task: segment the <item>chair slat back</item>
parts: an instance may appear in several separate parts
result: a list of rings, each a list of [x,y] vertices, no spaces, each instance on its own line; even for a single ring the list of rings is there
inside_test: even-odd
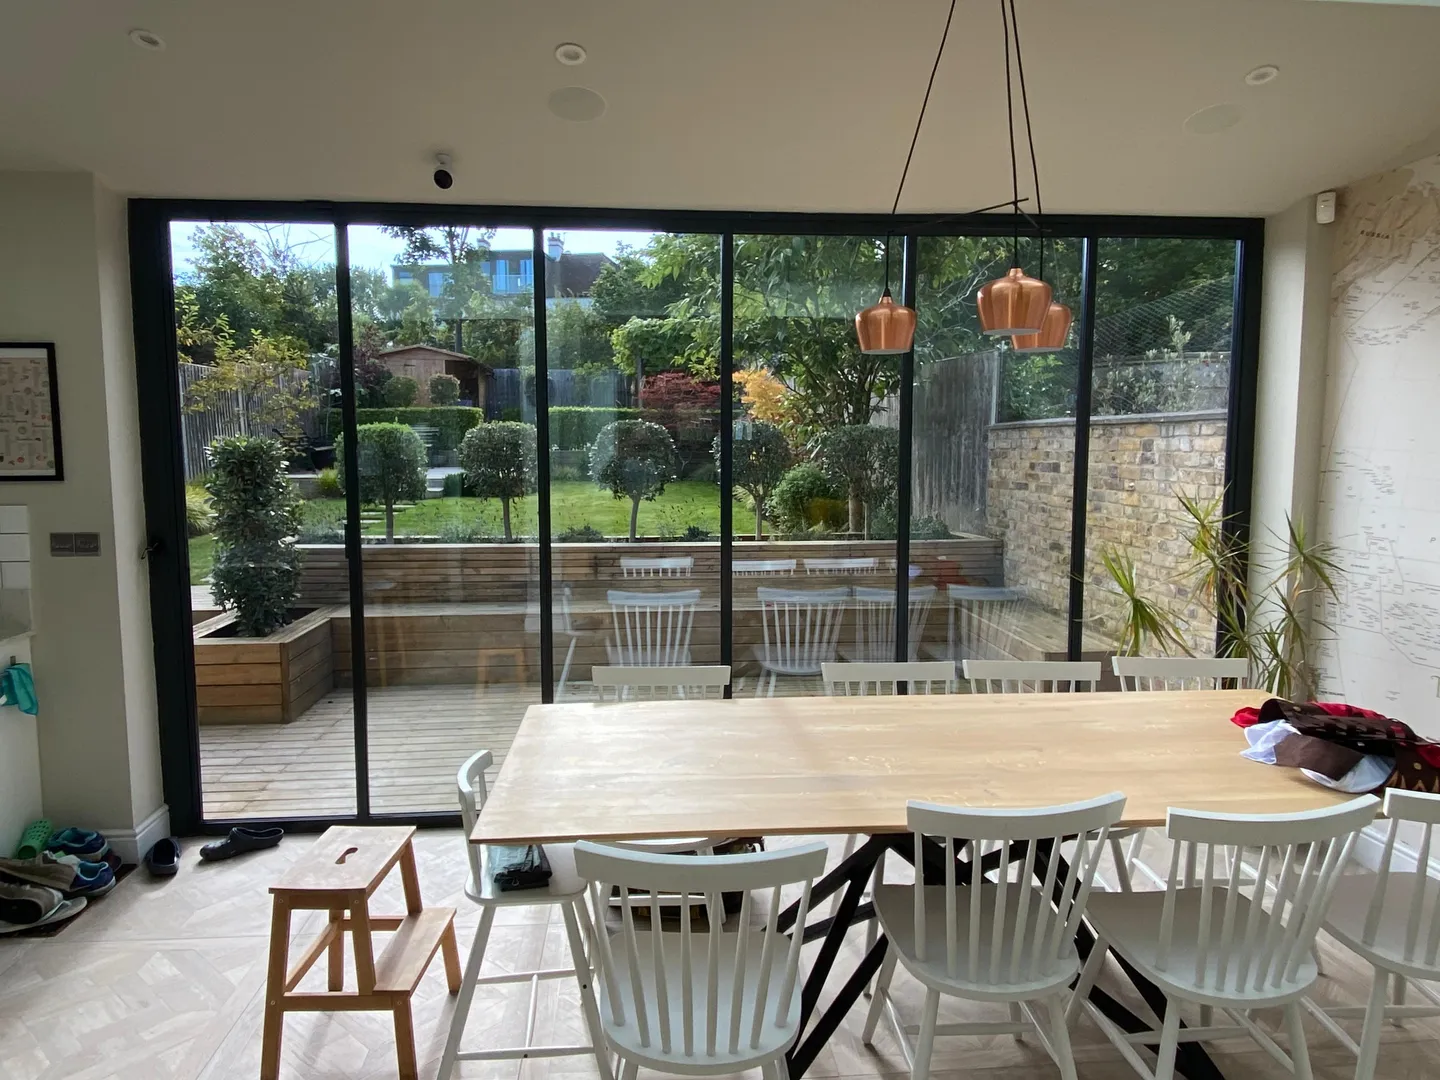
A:
[[[1389,822],[1383,851],[1375,877],[1375,885],[1362,933],[1362,943],[1373,946],[1385,919],[1405,918],[1405,933],[1401,958],[1407,964],[1432,968],[1440,975],[1440,882],[1431,877],[1430,866],[1434,825],[1440,822],[1440,794],[1407,791],[1391,788],[1385,793],[1384,810]],[[1413,876],[1407,875],[1406,882],[1412,889],[1408,900],[1396,889],[1397,903],[1390,903],[1395,882],[1392,878],[1392,864],[1402,821],[1421,825],[1421,837]]]
[[[964,659],[962,663],[964,677],[969,680],[972,693],[1089,692],[1096,690],[1101,676],[1100,662],[1080,661],[990,661]]]
[[[622,666],[671,666],[687,664],[695,611],[701,595],[699,588],[666,592],[632,592],[610,589],[606,596],[611,606],[615,637],[611,660]]]
[[[1116,655],[1112,657],[1112,669],[1119,679],[1122,691],[1170,691],[1248,688],[1250,675],[1250,661],[1244,658],[1146,657]]]
[[[854,586],[853,591],[855,610],[854,633],[855,656],[864,661],[889,661],[895,656],[896,594],[894,589],[870,586]],[[908,598],[908,654],[911,659],[917,656],[922,635],[936,591],[934,586],[917,586],[911,585]]]
[[[1298,987],[1297,972],[1313,946],[1336,882],[1350,855],[1358,832],[1373,820],[1379,801],[1372,796],[1363,796],[1335,807],[1289,815],[1235,815],[1171,809],[1166,822],[1172,849],[1156,957],[1159,968],[1208,991],[1238,995]],[[1260,883],[1247,898],[1248,914],[1241,920],[1242,883],[1249,876],[1236,871],[1243,865],[1256,865],[1256,881],[1273,881],[1273,892]],[[1196,934],[1193,957],[1181,971],[1175,958],[1177,934],[1191,935]],[[1199,888],[1198,921],[1177,925],[1176,914],[1184,893],[1192,904]]]
[[[776,666],[795,671],[819,672],[823,663],[835,660],[839,637],[850,592],[846,587],[823,589],[789,589],[758,587],[756,596],[761,609],[764,648],[770,659]]]
[[[958,660],[968,658],[985,660],[1004,659],[1010,655],[1006,648],[1012,636],[1025,595],[1023,589],[1013,588],[949,585],[947,589],[949,608],[947,639],[951,658]]]
[[[861,575],[878,573],[881,567],[879,559],[874,557],[844,557],[840,558],[807,558],[803,559],[806,575],[829,574],[852,574]]]
[[[957,687],[953,662],[938,661],[822,663],[822,678],[827,696],[865,696],[897,693],[897,684],[904,684],[909,694],[953,693]]]
[[[733,560],[732,565],[732,576],[756,576],[792,574],[796,571],[797,559],[789,559],[743,560]]]
[[[690,556],[660,557],[633,557],[621,556],[620,561],[623,578],[662,578],[691,577],[693,572],[694,559]]]
[[[927,837],[942,842],[945,895],[945,955],[931,956],[926,890],[914,890],[915,948],[920,962],[943,963],[948,978],[996,986],[1031,983],[1056,972],[1071,948],[1111,827],[1124,815],[1125,795],[1115,792],[1094,799],[1058,806],[1001,810],[960,808],[912,801],[907,806],[907,824],[914,834],[916,868],[927,865]],[[1061,843],[1074,838],[1074,854],[1062,872]],[[932,854],[926,874],[926,884],[939,884]],[[957,865],[956,853],[968,843],[967,858]],[[1038,867],[1044,879],[1038,891],[1033,884]]]
[[[485,749],[471,755],[457,770],[457,787],[463,827],[465,848],[470,870],[470,891],[478,897],[481,887],[481,865],[479,846],[468,841],[488,797],[488,790],[485,772],[493,763],[493,754]]]
[[[592,678],[602,703],[630,700],[681,698],[689,699],[723,698],[724,688],[730,684],[731,670],[730,665],[690,665],[686,666],[596,666],[592,668]]]
[[[597,969],[605,989],[603,1004],[613,1023],[634,1023],[642,1045],[665,1054],[683,1054],[691,1062],[756,1048],[766,1027],[787,1028],[800,1022],[796,1003],[802,933],[787,936],[778,929],[782,887],[801,885],[797,926],[804,926],[814,879],[823,873],[828,848],[822,842],[755,854],[716,856],[675,856],[633,851],[582,841],[575,847],[576,869],[587,881],[600,932],[596,941]],[[619,890],[621,929],[614,937],[602,931],[611,889]],[[744,893],[736,931],[725,932],[724,892]],[[666,931],[661,920],[653,916],[663,895],[671,908],[680,907],[678,931]],[[690,926],[696,908],[707,912],[708,931],[702,948]],[[752,892],[763,892],[767,903],[763,927],[751,925],[758,920]],[[636,930],[637,907],[652,915],[648,932]],[[679,1001],[668,982],[673,972],[681,979]]]

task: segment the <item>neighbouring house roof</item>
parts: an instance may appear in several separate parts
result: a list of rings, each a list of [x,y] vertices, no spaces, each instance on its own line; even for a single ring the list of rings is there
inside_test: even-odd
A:
[[[606,266],[614,265],[614,260],[604,253],[575,253],[563,252],[556,265],[546,264],[546,292],[548,296],[563,296],[588,297],[595,280]]]
[[[491,366],[464,353],[425,344],[409,344],[392,347],[381,351],[376,356],[382,360],[403,354],[421,354],[468,362],[477,366],[482,372],[489,373],[494,370]]]

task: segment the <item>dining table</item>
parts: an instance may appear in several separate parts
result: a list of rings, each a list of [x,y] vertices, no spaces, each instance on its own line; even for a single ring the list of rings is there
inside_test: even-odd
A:
[[[1325,808],[1346,799],[1295,771],[1242,758],[1247,742],[1231,716],[1271,696],[1258,690],[1201,691],[780,697],[733,700],[682,699],[533,705],[528,710],[469,839],[478,844],[519,844],[689,836],[764,837],[854,834],[867,838],[812,888],[809,922],[795,927],[795,906],[781,915],[781,928],[822,942],[802,988],[800,1035],[787,1058],[792,1078],[802,1076],[881,966],[888,943],[882,934],[839,986],[824,1011],[815,1011],[850,927],[875,917],[863,894],[877,864],[890,850],[913,862],[916,848],[905,821],[908,800],[969,807],[1012,808],[1060,804],[1121,790],[1128,799],[1119,827],[1163,827],[1170,808],[1232,813],[1281,814]],[[1198,1042],[1181,1042],[1177,1068],[1191,1080],[1215,1080],[1222,1075]],[[1151,1026],[1098,986],[1090,998],[1115,1024],[1132,1033]],[[1166,1000],[1160,990],[1122,962],[1121,967],[1152,1010],[1162,1014]],[[1076,943],[1083,960],[1095,938],[1083,924]],[[840,892],[832,912],[820,918],[819,901]]]

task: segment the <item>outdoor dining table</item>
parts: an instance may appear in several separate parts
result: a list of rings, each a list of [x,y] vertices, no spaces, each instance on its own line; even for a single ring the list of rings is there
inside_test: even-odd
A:
[[[812,888],[812,916],[822,899],[844,889],[834,915],[797,929],[807,940],[824,939],[802,990],[801,1035],[788,1057],[792,1077],[802,1076],[880,966],[887,944],[882,934],[819,1016],[814,1011],[850,925],[875,917],[862,895],[876,864],[890,850],[913,860],[915,844],[906,830],[906,800],[998,808],[1059,804],[1119,790],[1128,795],[1122,826],[1163,826],[1170,807],[1234,813],[1286,813],[1328,807],[1346,798],[1303,778],[1300,772],[1241,759],[1246,739],[1230,719],[1239,707],[1258,705],[1269,695],[1252,689],[1192,692],[764,698],[729,701],[676,700],[530,706],[471,836],[471,842],[509,844],[658,837],[862,834],[870,838]],[[1177,1067],[1191,1080],[1221,1076],[1199,1043],[1181,1043]],[[1118,1025],[1134,1033],[1149,1026],[1098,987],[1090,999]],[[1163,1012],[1165,998],[1158,988],[1127,968],[1127,974],[1153,1011]],[[1083,926],[1076,945],[1083,959],[1094,939]],[[782,928],[794,922],[794,908],[782,916]]]

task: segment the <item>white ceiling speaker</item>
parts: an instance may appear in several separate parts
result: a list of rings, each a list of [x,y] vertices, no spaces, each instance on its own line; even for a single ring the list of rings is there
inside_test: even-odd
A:
[[[595,120],[605,112],[607,104],[604,98],[594,90],[581,86],[570,86],[557,89],[550,94],[548,100],[548,107],[553,114],[562,119],[573,122],[586,122]]]
[[[1220,103],[1199,110],[1191,115],[1184,121],[1183,126],[1188,133],[1198,135],[1214,135],[1233,127],[1241,121],[1244,111],[1240,105],[1233,103]]]

